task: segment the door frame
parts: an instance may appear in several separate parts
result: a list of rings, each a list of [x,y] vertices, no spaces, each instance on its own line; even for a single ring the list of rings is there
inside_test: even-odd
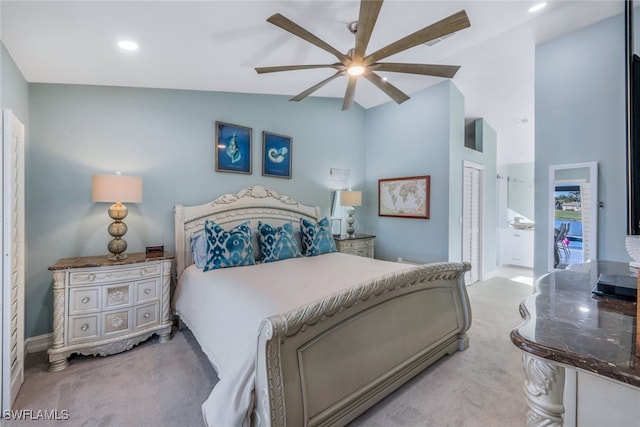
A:
[[[465,228],[464,224],[465,208],[464,198],[465,190],[464,174],[467,167],[478,170],[479,172],[479,192],[478,196],[479,200],[479,219],[478,242],[478,264],[477,273],[478,281],[484,280],[484,272],[483,263],[484,261],[483,252],[485,229],[485,225],[484,221],[485,217],[485,165],[479,164],[464,159],[463,164],[462,188],[463,187],[462,201],[461,248],[461,259],[464,260],[464,250]]]

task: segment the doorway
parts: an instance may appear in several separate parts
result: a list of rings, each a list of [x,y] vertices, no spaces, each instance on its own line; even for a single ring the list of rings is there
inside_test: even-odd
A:
[[[593,162],[583,163],[556,165],[549,166],[549,231],[548,237],[551,247],[548,256],[548,267],[550,272],[556,269],[563,269],[570,265],[581,264],[588,261],[597,259],[597,191],[598,186],[597,177],[597,163]]]

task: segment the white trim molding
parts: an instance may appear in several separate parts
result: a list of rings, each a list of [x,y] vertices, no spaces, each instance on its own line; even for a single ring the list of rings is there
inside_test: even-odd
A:
[[[53,333],[46,334],[25,339],[24,346],[25,354],[29,354],[47,350],[51,346],[53,345]]]

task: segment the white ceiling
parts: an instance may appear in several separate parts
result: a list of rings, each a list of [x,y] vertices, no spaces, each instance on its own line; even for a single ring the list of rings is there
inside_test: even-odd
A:
[[[129,86],[294,95],[333,74],[330,69],[296,71],[259,75],[253,69],[257,66],[333,63],[336,59],[326,52],[266,22],[267,17],[278,11],[344,53],[354,45],[354,38],[345,26],[358,17],[359,0],[241,1],[5,1],[0,2],[2,41],[28,82]],[[454,81],[465,95],[467,116],[484,117],[498,130],[500,147],[499,164],[533,160],[533,61],[535,44],[623,11],[623,1],[554,1],[535,15],[526,11],[538,1],[511,0],[491,1],[411,1],[387,0],[383,6],[369,45],[369,53],[464,8],[472,25],[433,47],[422,45],[388,58],[394,62],[437,63],[463,66]],[[387,73],[388,80],[409,95],[442,80],[437,78]],[[388,97],[364,79],[357,85],[355,101],[366,109],[389,101]],[[347,79],[339,78],[317,91],[314,96],[343,97]],[[137,52],[124,52],[115,45],[122,38],[135,40],[141,46]]]

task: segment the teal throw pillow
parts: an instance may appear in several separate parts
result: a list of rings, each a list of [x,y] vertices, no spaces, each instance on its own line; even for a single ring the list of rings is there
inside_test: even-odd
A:
[[[251,265],[255,264],[251,235],[251,230],[248,222],[243,223],[227,231],[222,227],[213,221],[206,220],[204,230],[206,236],[207,258],[203,271],[207,271],[222,268]]]
[[[272,262],[291,258],[302,257],[297,241],[295,237],[293,228],[290,223],[285,223],[283,226],[274,228],[268,224],[264,224],[259,221],[258,229],[259,244],[263,262]]]
[[[329,219],[325,217],[317,223],[312,222],[302,218],[300,224],[301,238],[302,254],[306,256],[313,256],[326,253],[337,252],[336,246],[331,232]]]

